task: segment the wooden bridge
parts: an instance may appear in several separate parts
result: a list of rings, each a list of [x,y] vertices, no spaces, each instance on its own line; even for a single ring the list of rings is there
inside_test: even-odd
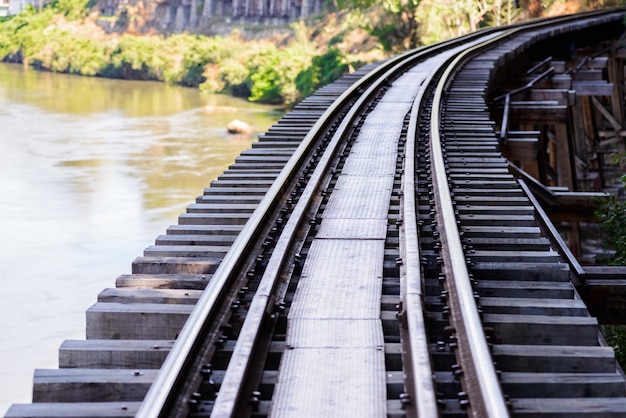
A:
[[[600,334],[598,325],[624,322],[624,269],[595,266],[596,248],[590,243],[594,211],[607,192],[621,190],[620,173],[609,164],[611,155],[624,152],[624,52],[619,45],[626,11],[617,9],[488,30],[407,53],[364,68],[314,93],[264,134],[228,168],[132,266],[132,274],[118,277],[114,289],[105,289],[87,312],[86,340],[65,341],[59,349],[59,369],[35,371],[32,404],[12,406],[6,417],[323,417],[507,417],[626,416],[626,381],[612,351]]]

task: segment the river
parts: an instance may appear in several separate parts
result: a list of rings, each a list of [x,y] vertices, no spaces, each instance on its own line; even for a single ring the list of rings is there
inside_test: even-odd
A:
[[[131,262],[170,225],[177,223],[177,216],[257,137],[281,116],[279,110],[226,96],[201,94],[196,90],[156,83],[90,78],[24,70],[18,65],[0,64],[0,331],[2,338],[0,349],[0,413],[2,417],[11,403],[30,403],[34,368],[58,368],[58,348],[64,339],[85,339],[85,312],[96,300],[97,294],[106,287],[114,287],[116,277],[131,270]],[[253,127],[253,134],[246,136],[228,135],[225,127],[232,119],[241,119]]]

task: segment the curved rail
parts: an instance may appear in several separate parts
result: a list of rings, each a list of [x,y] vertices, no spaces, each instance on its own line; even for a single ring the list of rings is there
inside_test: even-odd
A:
[[[276,244],[274,252],[270,259],[258,289],[251,303],[249,312],[245,319],[241,333],[245,338],[238,339],[230,361],[218,396],[212,411],[211,417],[236,417],[236,405],[242,394],[243,383],[252,358],[252,352],[256,343],[265,312],[271,309],[271,301],[276,299],[274,293],[280,279],[283,267],[288,261],[289,249],[296,239],[297,233],[309,210],[322,182],[339,147],[351,125],[378,90],[392,77],[407,65],[406,61],[415,61],[415,56],[411,55],[390,68],[371,85],[367,89],[356,102],[343,120],[326,149],[301,196]]]
[[[361,92],[366,88],[368,93],[377,90],[395,73],[426,56],[501,29],[494,29],[403,54],[385,63],[351,87],[328,109],[307,135],[269,190],[224,258],[190,316],[137,413],[137,417],[175,416],[172,411],[178,398],[177,390],[200,348],[199,339],[218,315],[221,300],[239,276],[245,262],[245,256],[255,245],[274,210],[280,205],[289,185],[301,170],[313,145],[347,103],[362,95],[346,118],[342,122],[314,173],[277,244],[275,255],[270,260],[247,316],[214,407],[214,416],[234,416],[237,403],[242,395],[242,384],[249,369],[250,354],[256,345],[261,323],[271,314],[280,282],[282,268],[288,260],[288,249],[296,239],[294,232],[309,210],[310,201],[318,187],[331,156],[341,139],[343,129],[347,129],[363,106],[368,95]],[[508,416],[507,407],[497,379],[476,308],[454,214],[442,156],[439,127],[439,114],[449,77],[466,58],[487,45],[487,41],[462,53],[451,61],[437,86],[431,124],[431,161],[436,192],[438,225],[444,230],[448,245],[442,249],[448,283],[453,281],[459,290],[450,291],[450,296],[468,322],[456,324],[457,313],[451,313],[457,333],[482,335],[458,346],[462,357],[467,357],[472,366],[464,367],[465,376],[471,375],[478,383],[479,393],[469,392],[471,409],[476,416]],[[417,240],[415,208],[405,213],[407,239],[406,244],[406,294],[403,302],[410,328],[418,326],[423,321],[419,264],[419,251],[415,244]],[[436,406],[427,346],[425,337],[412,335],[410,345],[412,397],[417,400],[419,416],[428,416]],[[405,201],[415,202],[412,172],[414,166],[412,146],[404,183]],[[489,41],[491,44],[512,34],[516,30],[510,30]],[[418,109],[411,114],[411,125],[416,126]],[[547,25],[561,19],[556,18],[540,24]]]
[[[273,209],[279,205],[288,185],[298,174],[308,152],[318,138],[347,103],[360,94],[361,90],[375,79],[379,79],[378,86],[385,80],[380,75],[406,57],[415,54],[414,50],[387,62],[361,79],[340,96],[316,123],[296,150],[250,218],[221,263],[180,333],[178,338],[137,413],[136,417],[146,417],[165,416],[173,405],[177,386],[190,366],[193,356],[198,350],[199,338],[215,317],[220,306],[219,302],[227,292],[230,284],[236,279],[243,259],[253,246],[268,220]],[[281,266],[284,260],[274,262]],[[269,288],[275,287],[270,283]],[[259,292],[259,297],[263,297]]]
[[[442,269],[446,277],[446,286],[450,303],[450,312],[451,322],[458,336],[458,356],[466,381],[473,382],[472,390],[467,389],[472,416],[481,417],[508,417],[509,413],[493,363],[475,301],[460,237],[444,159],[442,145],[443,138],[440,129],[440,119],[446,87],[458,67],[472,54],[488,45],[508,36],[509,31],[494,38],[464,51],[453,59],[446,69],[437,85],[432,108],[430,142],[430,157],[436,211],[436,219],[443,244],[441,250],[443,261]]]
[[[183,380],[193,361],[195,354],[199,351],[200,337],[217,316],[221,300],[237,277],[242,266],[244,257],[251,250],[275,208],[279,206],[290,182],[297,177],[300,169],[305,163],[307,154],[319,137],[328,127],[344,106],[354,98],[360,96],[365,87],[375,82],[379,89],[387,82],[388,77],[409,66],[417,60],[435,54],[440,50],[457,45],[480,36],[487,32],[500,30],[495,28],[489,30],[407,52],[387,61],[357,82],[341,95],[322,116],[306,136],[264,197],[233,244],[210,281],[183,328],[138,411],[137,417],[171,416],[172,410],[177,397],[176,388]],[[268,310],[259,308],[268,305],[269,299],[254,310],[258,322]],[[254,337],[244,337],[239,345],[250,344],[254,345]],[[224,386],[227,393],[236,393],[230,398],[239,398],[238,388],[232,391]],[[265,291],[274,288],[274,283],[263,284]],[[285,260],[277,260],[276,266],[282,265]],[[259,292],[259,297],[264,299],[269,297]],[[294,238],[288,238],[284,243],[288,243]],[[352,112],[352,117],[356,116],[357,112]],[[244,364],[243,371],[248,367]],[[247,331],[253,327],[247,326]]]
[[[457,358],[461,367],[469,402],[468,404],[469,414],[476,417],[505,417],[510,415],[500,382],[495,370],[477,307],[466,262],[466,257],[461,241],[448,179],[442,144],[445,140],[440,130],[441,116],[444,111],[445,95],[454,75],[470,58],[484,50],[492,47],[514,34],[536,30],[556,23],[574,21],[606,13],[606,12],[595,12],[574,16],[558,17],[513,28],[475,46],[468,48],[449,61],[445,70],[437,84],[432,106],[430,141],[430,158],[436,211],[435,215],[443,244],[441,250],[443,262],[442,269],[445,277],[450,305],[450,321],[457,335]]]

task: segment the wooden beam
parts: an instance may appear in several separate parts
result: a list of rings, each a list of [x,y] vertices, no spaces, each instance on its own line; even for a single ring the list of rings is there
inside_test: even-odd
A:
[[[565,122],[567,114],[567,106],[559,105],[555,104],[555,102],[529,102],[512,102],[510,110],[511,118],[514,120],[523,120],[526,122],[541,122],[545,123],[560,122]]]
[[[611,96],[613,91],[613,84],[605,81],[574,81],[571,88],[576,91],[577,96]]]
[[[585,266],[584,268],[586,273],[584,281],[577,286],[577,290],[586,304],[591,314],[598,318],[599,323],[610,325],[622,325],[626,324],[626,267],[600,266]]]
[[[563,89],[532,89],[530,93],[530,100],[535,101],[556,101],[558,105],[573,105],[575,101],[575,91],[571,90]]]
[[[603,116],[609,123],[613,127],[615,131],[621,131],[622,127],[615,117],[602,105],[596,97],[592,97],[591,99],[594,106]]]

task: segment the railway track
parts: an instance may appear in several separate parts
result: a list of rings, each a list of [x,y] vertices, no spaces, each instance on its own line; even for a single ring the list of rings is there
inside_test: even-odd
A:
[[[297,107],[247,151],[166,232],[133,263],[133,274],[118,278],[115,289],[106,289],[87,313],[87,341],[66,341],[60,349],[60,370],[35,372],[33,405],[13,405],[7,417],[62,416],[189,416],[193,417],[420,416],[622,416],[626,414],[625,382],[611,348],[603,346],[596,320],[589,315],[570,280],[570,269],[540,230],[528,192],[514,179],[501,152],[486,101],[490,80],[499,67],[546,38],[605,27],[623,19],[624,11],[613,11],[484,32],[406,54],[365,69],[323,89]]]

